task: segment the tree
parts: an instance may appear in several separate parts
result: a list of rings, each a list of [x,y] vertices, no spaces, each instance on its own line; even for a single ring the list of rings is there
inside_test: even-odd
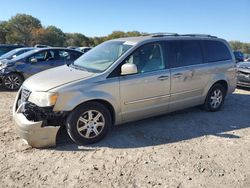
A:
[[[65,39],[65,34],[58,28],[54,26],[49,26],[46,28],[41,28],[34,30],[33,31],[33,38],[32,45],[39,44],[43,44],[53,46],[63,46]]]
[[[243,43],[239,41],[231,41],[229,42],[233,50],[239,50],[243,52],[243,53],[250,54],[250,43]]]
[[[90,46],[92,45],[90,39],[84,35],[80,33],[66,33],[66,37],[65,37],[66,39],[64,45],[67,46]]]
[[[0,22],[0,43],[6,43],[7,42],[6,37],[9,30],[8,26],[8,22],[4,21],[5,22]]]
[[[35,29],[37,29],[42,28],[40,20],[31,16],[32,15],[21,14],[17,14],[17,15],[11,18],[8,22],[8,26],[10,30],[6,38],[9,43],[21,43],[27,45],[31,45],[33,37],[32,34]]]

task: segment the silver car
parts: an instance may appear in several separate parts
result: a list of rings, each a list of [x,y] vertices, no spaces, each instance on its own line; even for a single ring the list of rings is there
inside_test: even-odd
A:
[[[236,66],[233,53],[226,41],[209,35],[179,35],[156,34],[147,36],[117,39],[105,42],[94,48],[82,56],[70,65],[65,65],[39,73],[26,80],[17,95],[13,109],[13,115],[19,133],[32,147],[41,147],[52,146],[56,144],[56,136],[60,126],[65,126],[71,139],[78,144],[90,144],[101,140],[108,132],[112,126],[174,111],[195,106],[202,105],[208,111],[214,112],[220,109],[227,94],[232,93],[236,86]]]

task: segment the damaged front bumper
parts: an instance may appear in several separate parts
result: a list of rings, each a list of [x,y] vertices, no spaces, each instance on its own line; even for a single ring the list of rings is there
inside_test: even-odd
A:
[[[14,104],[13,109],[13,118],[16,124],[18,135],[22,138],[31,146],[36,148],[40,148],[54,146],[56,145],[56,139],[57,133],[60,127],[60,126],[55,124],[55,119],[53,119],[53,121],[52,125],[50,125],[50,121],[45,117],[37,118],[37,115],[33,120],[32,117],[25,114],[24,110],[25,106],[28,103],[23,103],[18,106],[18,102],[19,98],[18,99],[19,93]],[[28,109],[31,111],[35,114],[39,114],[41,112]],[[60,119],[61,116],[58,116],[58,119]]]

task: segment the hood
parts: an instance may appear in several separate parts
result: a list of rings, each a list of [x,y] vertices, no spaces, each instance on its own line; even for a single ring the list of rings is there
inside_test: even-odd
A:
[[[4,65],[11,66],[15,64],[15,61],[10,60],[6,59],[0,59],[0,65]]]
[[[32,91],[47,91],[62,85],[79,80],[85,79],[94,75],[94,73],[89,72],[73,68],[66,65],[54,68],[41,72],[32,76],[23,83],[24,87],[25,87]]]

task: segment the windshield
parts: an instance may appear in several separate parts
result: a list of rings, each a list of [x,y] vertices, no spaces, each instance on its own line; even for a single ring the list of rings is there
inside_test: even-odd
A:
[[[17,56],[12,59],[15,60],[20,60],[27,57],[27,56],[31,55],[35,52],[37,52],[37,49],[33,49],[35,50],[31,50],[22,54]]]
[[[73,66],[74,66],[85,69],[88,71],[93,72],[102,72],[104,71],[110,66],[123,54],[130,48],[133,46],[124,41],[108,41],[110,42],[105,42],[99,45],[86,53],[76,60],[73,64]]]
[[[9,59],[10,58],[11,59],[14,55],[18,54],[19,51],[22,51],[18,49],[16,49],[9,51],[9,52],[4,54],[4,55],[1,56],[1,58]]]

